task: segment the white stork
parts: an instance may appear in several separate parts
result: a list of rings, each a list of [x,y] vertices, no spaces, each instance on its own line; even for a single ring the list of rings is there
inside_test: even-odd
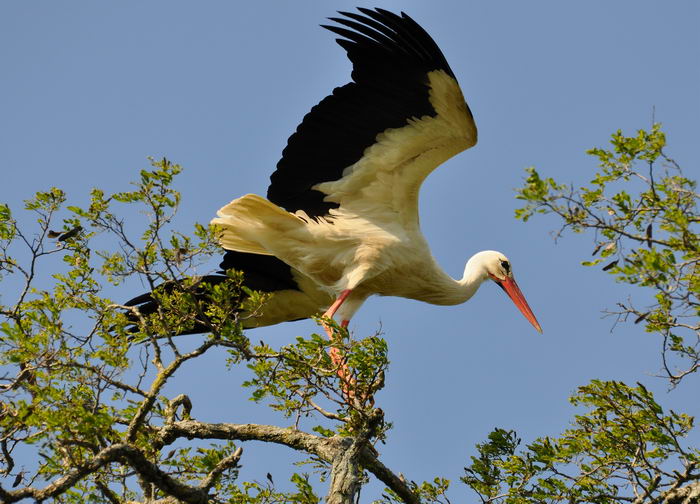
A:
[[[338,318],[344,327],[369,295],[399,296],[441,305],[461,304],[471,298],[483,282],[490,279],[503,288],[530,323],[541,333],[540,326],[515,281],[509,260],[500,252],[482,251],[468,259],[462,279],[453,279],[438,266],[419,227],[418,192],[425,177],[441,163],[477,143],[477,128],[455,77],[438,46],[425,30],[403,12],[400,16],[382,9],[357,9],[362,13],[340,12],[343,17],[329,18],[340,26],[322,26],[344,38],[336,40],[345,49],[353,65],[352,82],[337,88],[310,111],[288,141],[268,189],[267,199],[250,193],[221,208],[212,223],[222,228],[221,245],[228,250],[221,268],[242,270],[248,287],[274,293],[259,318],[248,318],[243,325],[253,327],[306,318],[325,310],[324,316]],[[148,312],[154,309],[154,300],[147,293],[128,302]],[[226,281],[224,276],[209,275],[201,280],[212,283]],[[198,324],[189,333],[206,330]]]
[[[538,332],[542,330],[515,281],[509,260],[500,252],[482,251],[470,258],[460,281],[448,276],[437,264],[419,227],[418,194],[423,179],[442,162],[477,143],[477,128],[453,73],[438,46],[425,30],[403,12],[400,16],[379,8],[374,10],[359,8],[360,14],[341,11],[341,18],[329,18],[340,26],[322,26],[344,38],[336,40],[345,49],[353,65],[352,82],[340,87],[310,110],[292,136],[272,177],[266,199],[250,193],[221,208],[212,223],[222,227],[221,245],[228,250],[278,258],[336,299],[323,315],[336,316],[345,326],[364,301],[373,294],[404,297],[442,305],[465,303],[488,278],[502,287]]]

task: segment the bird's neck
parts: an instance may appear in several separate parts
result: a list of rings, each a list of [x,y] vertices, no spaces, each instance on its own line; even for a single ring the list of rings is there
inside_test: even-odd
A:
[[[446,305],[455,305],[463,303],[470,299],[477,291],[480,286],[488,277],[484,272],[483,268],[480,264],[476,264],[470,260],[465,267],[464,274],[461,280],[454,279],[438,267],[433,273],[433,280],[435,289],[431,289],[433,294],[430,299],[422,298],[422,300],[433,304]]]
[[[488,276],[481,265],[472,265],[469,261],[465,267],[463,278],[458,281],[465,296],[466,296],[465,301],[472,297],[476,292],[484,281],[488,279]]]

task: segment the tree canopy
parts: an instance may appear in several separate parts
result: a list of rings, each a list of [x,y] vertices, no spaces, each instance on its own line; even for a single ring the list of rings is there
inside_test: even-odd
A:
[[[699,221],[696,182],[684,176],[680,166],[663,151],[667,141],[658,123],[649,131],[639,130],[635,136],[626,136],[619,130],[612,135],[610,149],[594,148],[587,152],[599,162],[589,186],[573,187],[542,176],[532,167],[527,170],[528,176],[517,196],[525,205],[516,211],[516,217],[525,221],[537,214],[555,214],[562,224],[554,236],[559,237],[567,230],[593,233],[592,258],[581,262],[584,267],[601,267],[618,282],[643,289],[642,293],[632,289],[630,299],[619,302],[613,313],[622,322],[628,321],[659,337],[662,376],[673,386],[697,372],[700,347],[700,243],[695,229]],[[574,418],[571,426],[558,436],[539,438],[519,451],[520,440],[515,432],[496,428],[478,449],[479,455],[473,457],[463,479],[486,503],[576,502],[615,503],[696,502],[700,495],[700,451],[684,439],[693,427],[693,418],[683,413],[663,409],[643,384],[593,380],[570,398],[573,405],[585,407],[588,411]]]
[[[3,282],[0,333],[0,500],[10,503],[28,499],[64,502],[168,502],[319,503],[319,484],[306,473],[292,473],[293,491],[280,491],[269,474],[265,482],[238,480],[244,441],[270,441],[304,453],[325,484],[328,502],[353,502],[367,478],[376,478],[387,487],[379,502],[462,502],[476,498],[489,503],[691,503],[700,498],[699,450],[686,442],[694,419],[682,412],[664,409],[644,385],[598,380],[582,385],[570,401],[583,411],[558,433],[523,444],[515,431],[497,428],[469,455],[459,487],[441,476],[419,484],[383,465],[380,450],[391,449],[390,422],[372,398],[383,386],[389,367],[387,342],[377,333],[359,339],[337,326],[334,342],[316,333],[277,348],[265,342],[253,343],[242,329],[242,317],[256,315],[268,295],[247,290],[240,274],[231,271],[228,282],[203,288],[193,272],[219,252],[215,230],[197,224],[189,234],[171,228],[181,198],[173,183],[182,168],[164,159],[143,170],[131,191],[109,194],[95,188],[86,207],[71,205],[60,188],[37,193],[23,208],[35,216],[35,227],[20,227],[10,207],[0,204],[0,275]],[[630,286],[630,299],[622,300],[612,314],[658,337],[662,375],[671,386],[695,378],[700,361],[697,186],[665,152],[665,136],[656,125],[631,137],[619,131],[612,135],[612,147],[589,150],[599,165],[588,187],[573,187],[542,176],[532,167],[517,197],[524,203],[515,216],[525,221],[539,214],[553,214],[562,221],[559,231],[592,232],[592,256],[582,262],[586,268],[603,267],[613,280]],[[183,364],[217,348],[228,352],[228,366],[247,366],[250,376],[242,383],[253,400],[270,406],[292,422],[292,426],[230,423],[226,417],[213,424],[194,419],[192,401],[186,394],[165,395],[165,387],[183,373]],[[146,315],[104,295],[106,285],[119,285],[137,278],[153,291],[159,309]],[[327,352],[331,346],[339,349],[353,378],[350,395]],[[201,323],[209,330],[193,346],[171,336]],[[139,231],[125,224],[125,212],[142,211]],[[309,433],[298,428],[301,418],[314,422]]]

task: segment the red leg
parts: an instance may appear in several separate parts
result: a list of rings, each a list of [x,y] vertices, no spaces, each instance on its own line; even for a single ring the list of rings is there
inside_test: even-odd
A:
[[[351,289],[347,289],[342,291],[338,298],[334,302],[322,316],[332,318],[341,305],[345,301],[352,291]],[[331,341],[333,338],[333,332],[329,327],[324,324],[324,328],[328,336]]]
[[[337,373],[339,377],[344,384],[343,388],[346,395],[350,398],[354,398],[354,393],[350,388],[354,381],[350,375],[349,371],[339,350],[334,347],[330,347],[329,354],[334,365],[338,367]],[[335,301],[323,315],[323,317],[328,317],[332,318],[338,309],[351,293],[351,289],[343,290]],[[333,330],[328,326],[323,324],[325,330],[330,340],[333,341]],[[349,320],[343,320],[340,327],[347,328]]]
[[[324,317],[328,317],[332,318],[338,309],[347,298],[353,290],[347,289],[342,291],[340,295],[323,315]]]

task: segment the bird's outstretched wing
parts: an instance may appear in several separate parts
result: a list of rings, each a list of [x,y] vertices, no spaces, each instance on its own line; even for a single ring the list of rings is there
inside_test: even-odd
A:
[[[441,51],[429,34],[405,13],[398,15],[382,9],[358,8],[361,13],[341,12],[342,18],[329,18],[339,26],[322,26],[344,38],[336,40],[346,51],[353,65],[352,82],[336,89],[309,112],[290,138],[271,180],[267,195],[269,200],[291,212],[302,210],[311,218],[343,215],[384,216],[407,227],[417,226],[417,204],[419,188],[425,177],[441,163],[476,143],[477,132],[472,115],[453,73]]]

